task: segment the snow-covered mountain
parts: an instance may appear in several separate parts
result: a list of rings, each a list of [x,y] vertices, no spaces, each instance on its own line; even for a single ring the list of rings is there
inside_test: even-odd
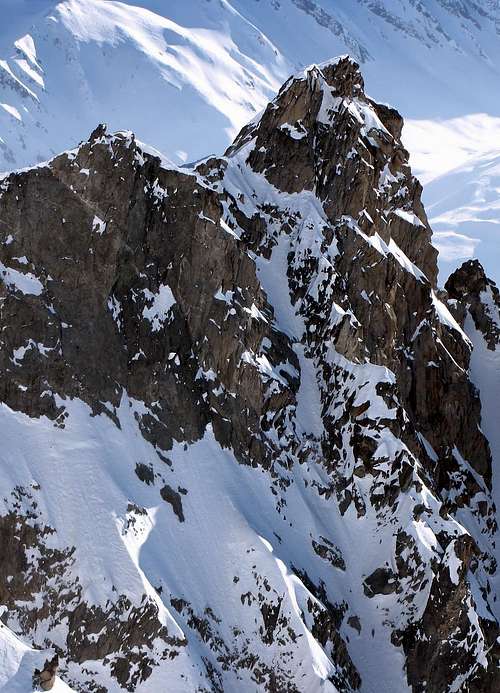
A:
[[[418,181],[413,177],[401,139],[403,120],[396,111],[367,97],[357,64],[346,57],[306,69],[287,81],[272,102],[241,131],[226,153],[180,169],[126,131],[112,134],[100,125],[83,144],[40,166],[5,176],[0,185],[0,538],[0,599],[3,624],[32,647],[44,649],[41,666],[48,649],[59,654],[59,675],[75,691],[328,693],[491,692],[500,689],[496,494],[499,484],[494,371],[498,346],[498,292],[476,263],[451,276],[445,292],[436,288],[437,262]],[[488,354],[492,370],[482,372],[480,359]]]
[[[496,0],[147,0],[133,4],[104,0],[0,0],[0,170],[24,169],[0,177],[0,691],[235,693],[489,693],[500,690],[500,543],[497,508],[500,502],[500,439],[497,432],[500,354],[500,294],[490,277],[500,278],[500,148],[500,6]]]
[[[368,92],[379,100],[396,104],[408,121],[405,139],[418,164],[415,169],[429,180],[459,164],[454,133],[466,129],[471,117],[487,113],[483,131],[468,146],[478,150],[486,133],[492,147],[500,126],[500,4],[495,0],[185,0],[181,3],[147,0],[133,4],[102,0],[0,0],[0,170],[9,170],[42,161],[84,139],[98,122],[107,122],[112,130],[128,128],[179,164],[223,150],[247,121],[263,108],[289,74],[307,65],[347,52],[362,64]],[[454,245],[447,255],[467,257],[463,250],[472,247],[450,233],[463,231],[438,225],[447,235],[437,241],[443,247]],[[428,152],[438,120],[442,136],[433,151]],[[499,279],[498,263],[487,263],[488,272]],[[483,238],[471,228],[465,235]],[[437,162],[436,147],[442,154]]]

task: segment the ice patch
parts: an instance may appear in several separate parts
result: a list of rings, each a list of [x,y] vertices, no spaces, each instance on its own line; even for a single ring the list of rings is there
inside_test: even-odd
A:
[[[158,293],[154,294],[150,291],[146,289],[144,291],[147,302],[151,301],[151,305],[144,307],[142,315],[146,319],[151,323],[153,333],[156,332],[162,328],[170,310],[176,302],[170,287],[164,284],[160,285]]]
[[[37,277],[31,273],[23,273],[15,269],[7,267],[0,261],[0,278],[4,284],[15,290],[20,291],[26,295],[33,295],[37,296],[41,294],[43,290],[43,285]]]

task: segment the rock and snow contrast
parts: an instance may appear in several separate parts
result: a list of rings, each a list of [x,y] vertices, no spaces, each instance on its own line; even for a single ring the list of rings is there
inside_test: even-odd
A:
[[[58,677],[42,676],[42,683],[49,683],[51,689],[37,686],[33,688],[34,671],[43,672],[47,661],[46,652],[28,646],[7,627],[0,623],[0,692],[5,693],[24,693],[34,690],[50,690],[54,693],[72,693],[73,690]],[[52,662],[52,656],[49,661]]]
[[[305,69],[286,81],[275,98],[238,135],[225,153],[180,169],[127,131],[112,133],[100,125],[83,144],[33,168],[5,175],[0,183],[0,538],[1,647],[8,653],[0,677],[4,691],[33,690],[29,674],[59,655],[55,690],[97,693],[139,692],[400,693],[483,693],[500,690],[498,538],[495,498],[500,499],[500,442],[496,425],[500,344],[499,293],[477,262],[465,265],[439,290],[437,260],[419,183],[410,171],[398,112],[367,97],[357,63],[345,57]]]
[[[83,140],[99,121],[108,123],[111,130],[130,129],[178,164],[195,161],[212,152],[223,152],[242,127],[271,100],[290,73],[346,52],[361,63],[369,94],[380,101],[395,104],[407,121],[402,139],[412,156],[412,169],[424,182],[434,181],[424,195],[439,248],[442,282],[463,260],[477,255],[493,278],[500,281],[500,251],[493,239],[498,230],[498,219],[491,215],[490,195],[498,197],[498,182],[484,177],[485,156],[491,161],[500,154],[500,6],[497,0],[211,0],[132,0],[126,3],[109,0],[0,0],[0,172],[45,161]],[[469,229],[468,220],[479,220],[475,229]]]

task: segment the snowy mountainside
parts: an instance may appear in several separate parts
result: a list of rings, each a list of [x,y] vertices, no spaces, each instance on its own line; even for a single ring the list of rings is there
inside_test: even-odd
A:
[[[481,428],[480,396],[468,377],[472,346],[458,308],[466,304],[436,289],[437,264],[428,221],[401,137],[403,120],[396,110],[367,98],[358,65],[346,57],[304,70],[287,80],[271,103],[241,131],[224,155],[209,157],[186,169],[167,162],[127,130],[112,134],[100,125],[87,141],[40,166],[5,176],[0,184],[0,422],[2,432],[0,528],[6,548],[0,570],[0,601],[5,625],[35,647],[53,647],[60,657],[60,675],[75,691],[208,691],[331,692],[495,690],[500,685],[495,550],[497,530],[491,450]]]
[[[500,186],[498,178],[498,143],[500,139],[500,119],[484,114],[476,114],[442,121],[416,120],[405,126],[404,142],[412,153],[412,167],[424,186],[423,198],[433,229],[433,243],[438,248],[442,283],[464,261],[472,257],[478,257],[492,279],[500,282],[500,261],[497,238],[499,219],[498,201],[500,197]]]
[[[270,42],[241,17],[213,7],[214,18],[201,16],[201,27],[184,26],[144,8],[115,2],[70,0],[60,3],[7,2],[7,10],[15,21],[5,24],[0,36],[2,86],[1,131],[3,146],[3,170],[43,160],[78,141],[99,122],[107,120],[116,128],[130,126],[141,136],[178,161],[197,158],[208,151],[220,149],[246,120],[253,110],[262,108],[288,72]],[[253,46],[250,55],[240,51],[232,36],[234,32],[236,41]],[[25,10],[18,17],[18,4]]]

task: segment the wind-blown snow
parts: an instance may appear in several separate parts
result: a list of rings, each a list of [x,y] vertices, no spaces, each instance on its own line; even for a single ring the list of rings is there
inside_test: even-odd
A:
[[[498,139],[490,143],[497,148],[489,152],[477,154],[456,168],[441,175],[430,182],[425,189],[425,199],[427,211],[434,233],[434,242],[441,251],[441,267],[443,275],[447,275],[465,260],[475,256],[482,262],[488,276],[500,282],[500,152]]]

